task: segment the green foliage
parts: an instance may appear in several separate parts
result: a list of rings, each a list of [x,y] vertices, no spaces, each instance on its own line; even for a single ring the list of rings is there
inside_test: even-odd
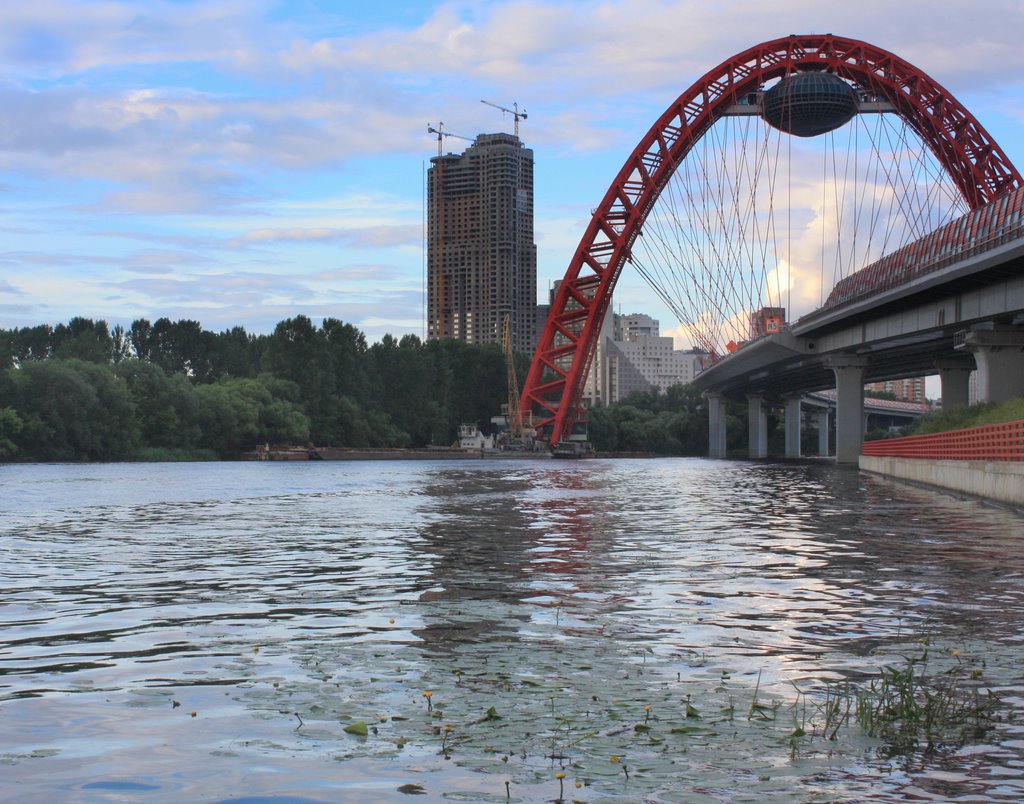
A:
[[[53,355],[58,358],[75,359],[97,363],[106,363],[111,360],[113,353],[113,341],[105,321],[95,321],[75,316],[67,325],[61,324],[54,328],[51,339],[53,347]]]
[[[309,420],[298,406],[287,398],[275,396],[271,388],[286,389],[286,393],[295,393],[283,381],[262,377],[255,380],[247,379],[224,378],[212,385],[200,385],[195,389],[199,411],[199,422],[203,443],[222,457],[236,456],[252,448],[256,443],[306,443],[309,438]]]
[[[17,447],[12,438],[22,430],[23,425],[21,419],[12,407],[0,408],[0,459],[4,459],[11,456],[17,451]]]
[[[855,720],[869,735],[883,739],[888,753],[905,755],[919,749],[927,754],[944,745],[959,745],[981,738],[992,728],[996,701],[990,690],[984,693],[971,679],[978,676],[960,661],[946,672],[931,674],[927,672],[928,650],[920,655],[909,657],[903,667],[884,666],[879,677],[857,693],[855,704]]]
[[[180,449],[153,447],[143,447],[136,451],[133,459],[137,461],[150,462],[210,461],[218,459],[217,454],[211,450],[202,448],[188,449]]]
[[[589,409],[588,436],[598,451],[650,452],[665,455],[703,455],[707,453],[708,435],[708,424],[706,403],[698,389],[691,385],[674,385],[663,394],[656,391],[632,394],[621,403]],[[737,415],[730,415],[730,434],[738,432],[742,438],[742,421]]]
[[[200,432],[198,418],[198,401],[193,387],[182,374],[168,375],[156,365],[135,359],[121,361],[114,370],[116,375],[126,382],[134,403],[138,425],[143,443],[152,448],[171,450],[189,450],[199,446]]]
[[[77,360],[32,361],[11,373],[15,406],[24,423],[16,442],[22,454],[40,460],[116,460],[130,457],[138,443],[139,434],[134,405],[126,383],[118,379],[108,366]]]
[[[937,410],[930,412],[919,418],[916,423],[903,434],[921,435],[944,432],[972,427],[1024,419],[1024,397],[1019,397],[1002,403],[987,403],[963,407],[948,411]]]
[[[10,407],[12,417],[0,432],[0,455],[39,460],[182,459],[237,456],[261,443],[304,444],[343,447],[416,447],[454,442],[460,423],[473,422],[485,430],[507,400],[505,361],[498,345],[475,346],[456,341],[422,342],[417,336],[386,337],[369,347],[363,333],[353,326],[329,317],[319,326],[303,315],[280,322],[271,335],[251,336],[241,326],[217,333],[203,330],[199,322],[137,319],[127,328],[79,317],[66,324],[0,331],[0,404]],[[521,384],[529,363],[527,355],[515,355]],[[655,427],[648,433],[631,435],[634,440],[659,441]]]

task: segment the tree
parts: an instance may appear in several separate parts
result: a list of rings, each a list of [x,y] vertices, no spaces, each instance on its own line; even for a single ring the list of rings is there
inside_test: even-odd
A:
[[[148,359],[160,366],[169,374],[181,373],[196,382],[207,382],[212,380],[212,369],[209,356],[213,334],[203,330],[199,322],[183,319],[173,323],[167,318],[160,318],[153,325],[148,335]]]
[[[61,324],[54,328],[51,341],[53,349],[53,356],[57,358],[76,359],[96,363],[110,363],[113,351],[113,342],[106,322],[79,317],[73,317],[67,325]]]
[[[127,333],[122,325],[116,324],[111,333],[111,362],[116,364],[128,359],[132,356],[131,345]]]
[[[53,329],[48,325],[44,324],[33,327],[13,330],[13,358],[20,364],[30,360],[42,360],[49,359],[53,353]]]
[[[17,450],[17,446],[12,439],[22,430],[23,424],[17,413],[12,407],[0,408],[0,459],[5,459],[13,455]]]
[[[302,315],[279,323],[266,343],[262,358],[262,369],[276,377],[294,382],[300,389],[306,412],[310,419],[313,440],[317,443],[340,445],[337,423],[338,410],[334,372],[324,337],[308,317]]]
[[[133,354],[139,359],[149,361],[152,357],[151,351],[152,335],[152,324],[146,319],[136,319],[130,326],[127,337]]]
[[[588,436],[597,449],[603,451],[640,451],[676,455],[703,455],[707,454],[708,436],[707,408],[701,392],[691,384],[670,386],[663,394],[656,387],[650,391],[633,393],[622,402],[606,406],[597,405],[588,412]],[[730,418],[731,433],[739,420],[735,415]]]
[[[139,360],[132,359],[123,361],[115,367],[115,374],[125,381],[134,404],[142,442],[145,447],[178,450],[192,450],[198,446],[201,435],[198,418],[198,400],[194,388],[183,374],[168,375],[158,366]]]
[[[54,360],[30,361],[17,370],[10,372],[16,409],[23,425],[16,442],[24,454],[38,460],[117,460],[130,457],[138,446],[139,435],[134,406],[125,382],[116,378],[109,366],[77,360]]]
[[[213,450],[221,457],[233,457],[252,449],[259,443],[306,443],[309,438],[309,420],[293,401],[273,395],[271,387],[281,389],[280,380],[270,379],[269,385],[260,379],[223,378],[216,383],[198,386],[195,391],[199,401],[199,418],[203,444]]]
[[[227,376],[238,377],[255,377],[259,370],[260,356],[259,342],[256,338],[248,334],[243,327],[237,326],[220,333],[212,339],[209,357],[213,380]]]

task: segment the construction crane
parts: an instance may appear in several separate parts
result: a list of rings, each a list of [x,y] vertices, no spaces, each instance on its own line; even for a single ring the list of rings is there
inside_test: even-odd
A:
[[[502,346],[507,372],[508,400],[505,412],[508,434],[507,447],[514,449],[523,449],[528,447],[528,439],[531,422],[525,421],[523,413],[520,408],[520,395],[512,343],[511,314],[506,314],[503,319],[502,332]]]
[[[504,113],[512,114],[514,121],[514,133],[517,138],[519,137],[519,123],[520,119],[527,120],[527,113],[525,107],[521,112],[517,103],[513,103],[513,108],[511,109],[499,105],[482,99],[481,103],[491,106],[500,110]]]
[[[442,155],[442,137],[454,137],[471,142],[473,142],[471,138],[466,137],[450,132],[443,131],[444,123],[440,121],[437,128],[428,123],[427,126],[427,131],[437,135],[438,158]]]

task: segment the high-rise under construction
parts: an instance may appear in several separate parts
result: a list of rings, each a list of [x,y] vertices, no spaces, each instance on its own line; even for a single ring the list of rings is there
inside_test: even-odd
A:
[[[511,316],[513,348],[532,355],[536,341],[536,251],[533,228],[533,154],[515,135],[503,134],[480,134],[462,154],[447,154],[432,158],[427,174],[427,338],[453,338],[473,343],[501,343],[504,316]]]

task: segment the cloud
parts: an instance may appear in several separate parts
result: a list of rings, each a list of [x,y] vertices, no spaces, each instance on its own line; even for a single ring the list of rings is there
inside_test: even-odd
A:
[[[393,27],[343,36],[323,36],[321,19],[270,21],[267,5],[231,0],[199,3],[42,1],[28,5],[7,4],[0,12],[0,62],[8,65],[8,83],[0,85],[0,107],[9,112],[0,137],[0,167],[103,181],[112,185],[95,202],[100,209],[157,215],[224,211],[266,196],[254,181],[254,170],[308,171],[339,166],[376,154],[423,153],[426,139],[416,120],[444,110],[472,129],[497,126],[496,111],[466,100],[468,92],[500,89],[540,105],[527,124],[535,143],[589,151],[623,148],[654,120],[649,105],[664,105],[703,71],[754,42],[750,33],[803,29],[809,3],[790,1],[767,8],[746,0],[718,4],[633,0],[629,2],[511,2],[482,6],[442,5],[414,28]],[[923,22],[918,3],[895,8],[878,0],[830,10],[829,25],[838,32],[861,36],[896,50],[953,85],[991,90],[1007,82],[1019,87],[1024,55],[1013,32],[1024,28],[1024,7],[1008,0],[933,4]],[[190,70],[199,65],[221,77],[236,76],[231,89],[176,86],[175,79],[154,72],[118,81],[29,86],[31,75],[71,76],[134,66],[155,65]],[[996,25],[974,25],[980,15]]]
[[[1024,7],[1016,0],[892,4],[881,0],[826,7],[808,0],[781,0],[770,7],[747,0],[621,0],[481,3],[458,0],[427,8],[365,12],[351,3],[317,11],[316,4],[249,0],[104,0],[40,0],[0,5],[0,106],[6,113],[0,136],[0,188],[5,202],[5,277],[31,298],[46,298],[63,309],[110,317],[97,292],[118,294],[115,311],[208,309],[239,317],[232,323],[267,320],[268,311],[315,310],[317,304],[369,303],[396,288],[419,300],[422,168],[434,145],[423,129],[428,120],[464,134],[512,128],[512,121],[479,99],[528,107],[523,137],[537,151],[537,236],[541,275],[561,276],[590,215],[635,143],[676,96],[712,66],[759,41],[813,26],[866,40],[908,59],[972,104],[989,103],[1010,136],[1003,148],[1022,149],[1012,122],[1022,116]],[[820,238],[807,230],[783,261],[772,261],[780,286],[792,286],[794,300],[812,296],[823,259]],[[793,222],[796,229],[829,216],[814,204],[822,185],[809,180]],[[652,294],[625,281],[620,298],[642,310]],[[418,320],[417,309],[395,310],[393,321]]]
[[[90,0],[38,0],[32,3],[6,3],[0,6],[0,62],[7,73],[42,77],[107,69],[179,63],[212,62],[240,68],[252,62],[255,46],[268,35],[270,24],[264,17],[271,6],[261,0],[208,0],[193,2],[107,0],[101,3]],[[275,21],[276,30],[287,35],[291,27],[287,22]]]
[[[422,241],[422,225],[382,225],[362,228],[310,228],[260,229],[247,232],[240,237],[232,240],[230,244],[235,247],[245,244],[277,242],[315,242],[338,241],[354,248],[367,248],[409,245],[420,245]]]

